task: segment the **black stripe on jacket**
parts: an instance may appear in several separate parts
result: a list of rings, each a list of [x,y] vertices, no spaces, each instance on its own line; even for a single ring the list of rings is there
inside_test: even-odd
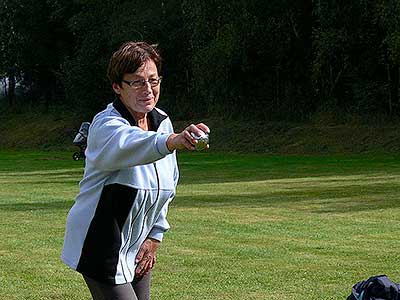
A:
[[[84,243],[80,259],[77,267],[77,271],[93,279],[104,282],[115,284],[115,276],[116,274],[120,248],[122,243],[121,238],[121,232],[124,224],[131,209],[137,194],[137,190],[128,186],[117,184],[112,184],[104,187],[97,207],[86,237]]]

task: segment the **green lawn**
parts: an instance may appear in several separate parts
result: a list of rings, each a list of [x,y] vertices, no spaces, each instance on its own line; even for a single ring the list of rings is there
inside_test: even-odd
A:
[[[169,219],[172,227],[159,250],[157,266],[153,274],[152,300],[205,299],[294,300],[345,299],[354,283],[370,276],[385,273],[394,281],[400,282],[399,258],[400,206],[400,155],[320,156],[282,156],[222,154],[208,153],[179,153],[181,178],[177,197],[170,208]],[[65,218],[78,190],[78,184],[83,172],[83,163],[73,161],[69,152],[12,152],[0,151],[0,300],[41,299],[91,299],[79,275],[62,264],[59,258],[63,238]]]

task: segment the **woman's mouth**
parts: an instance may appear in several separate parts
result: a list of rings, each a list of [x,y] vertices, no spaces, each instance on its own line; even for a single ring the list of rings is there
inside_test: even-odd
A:
[[[142,102],[148,102],[153,100],[155,98],[151,97],[149,98],[143,98],[139,100]]]

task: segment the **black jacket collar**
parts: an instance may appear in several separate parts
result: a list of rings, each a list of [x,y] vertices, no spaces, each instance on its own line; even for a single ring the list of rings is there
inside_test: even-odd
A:
[[[129,122],[131,126],[137,126],[137,123],[129,111],[119,98],[117,98],[113,101],[113,105],[116,110],[121,114],[121,116]],[[160,113],[155,109],[151,110],[147,115],[151,124],[151,126],[152,130],[157,131],[162,121],[166,119],[168,117],[167,116]]]

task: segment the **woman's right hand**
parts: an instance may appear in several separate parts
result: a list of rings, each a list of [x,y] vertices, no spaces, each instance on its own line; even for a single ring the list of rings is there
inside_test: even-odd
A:
[[[182,132],[178,134],[174,133],[169,136],[167,140],[167,148],[171,151],[178,149],[186,149],[191,151],[195,150],[195,145],[197,144],[197,140],[190,134],[192,133],[198,136],[202,135],[203,132],[209,134],[210,130],[204,123],[200,123],[196,125],[192,124],[185,128]]]

